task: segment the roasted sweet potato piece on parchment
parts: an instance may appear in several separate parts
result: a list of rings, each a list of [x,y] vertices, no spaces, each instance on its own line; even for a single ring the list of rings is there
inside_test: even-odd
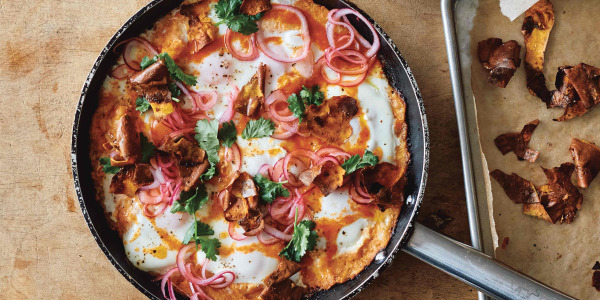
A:
[[[577,185],[583,188],[587,188],[592,180],[596,177],[600,170],[600,148],[593,143],[583,140],[574,138],[571,143],[570,150],[575,164],[575,168],[577,176]]]
[[[352,135],[352,128],[349,121],[357,114],[359,109],[357,100],[348,96],[337,96],[325,100],[323,104],[319,105],[311,105],[306,108],[305,116],[300,124],[299,129],[299,134],[313,136],[333,144],[342,144]]]
[[[528,144],[531,138],[533,132],[536,128],[539,123],[539,120],[535,120],[530,122],[524,126],[521,132],[513,133],[508,133],[500,135],[495,138],[494,142],[496,146],[501,152],[504,155],[510,152],[514,152],[519,160],[526,160],[530,162],[535,162],[535,161],[539,155],[539,152],[528,148]]]
[[[240,12],[247,15],[255,15],[264,11],[271,9],[271,5],[270,0],[244,0],[240,8]]]
[[[543,73],[544,55],[546,47],[548,42],[549,36],[554,24],[554,12],[552,3],[547,0],[541,0],[526,11],[524,21],[522,27],[522,33],[524,37],[526,53],[525,60],[525,65],[527,84],[530,93],[538,97],[550,107],[552,95],[546,85],[546,80]]]
[[[490,70],[488,77],[488,81],[492,84],[501,88],[505,88],[519,66],[521,62],[520,55],[520,46],[516,41],[512,40],[503,43],[501,39],[495,38],[492,38],[478,42],[478,53],[479,61],[485,69]]]
[[[570,163],[564,163],[559,167],[548,169],[542,168],[548,180],[548,184],[533,188],[533,184],[528,181],[515,174],[508,175],[499,170],[495,170],[491,172],[491,176],[498,181],[505,191],[508,197],[516,203],[523,203],[523,213],[532,216],[543,219],[552,223],[560,222],[569,224],[573,221],[577,211],[581,206],[583,198],[581,194],[575,186],[571,183],[570,178],[574,170],[574,165]]]
[[[556,82],[557,91],[554,91],[551,103],[553,107],[565,107],[565,114],[559,118],[558,121],[565,121],[584,114],[593,106],[600,102],[600,69],[583,63],[573,67],[567,66],[560,67],[557,75]]]
[[[514,173],[509,175],[500,170],[496,169],[489,174],[501,185],[508,197],[514,202],[518,204],[525,203],[535,203],[540,201],[537,197],[536,187],[529,181],[525,179]]]
[[[256,73],[247,84],[243,86],[238,95],[233,108],[239,113],[252,118],[258,117],[260,109],[264,104],[265,99],[264,90],[264,85],[266,73],[266,65],[261,63]]]

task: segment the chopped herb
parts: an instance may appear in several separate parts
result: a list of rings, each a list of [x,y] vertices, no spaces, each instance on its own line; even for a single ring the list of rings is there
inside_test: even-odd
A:
[[[140,63],[140,66],[142,70],[146,69],[148,67],[153,64],[157,62],[157,58],[156,57],[151,59],[147,56],[145,56]]]
[[[296,209],[296,213],[294,223],[294,230],[292,236],[292,238],[288,244],[279,254],[281,256],[291,261],[300,262],[301,258],[309,251],[313,250],[315,246],[318,237],[317,233],[313,230],[316,226],[315,222],[308,220],[304,220],[297,224],[297,218],[298,212]]]
[[[136,100],[136,110],[140,111],[140,113],[143,113],[150,109],[151,106],[148,100],[144,97],[138,97]]]
[[[234,142],[236,141],[237,137],[237,131],[233,121],[229,121],[222,124],[222,126],[218,133],[218,138],[221,142],[224,147],[231,147]]]
[[[261,199],[266,202],[269,203],[273,202],[275,198],[282,196],[285,197],[291,196],[289,190],[283,187],[283,183],[279,183],[271,181],[259,174],[253,178],[256,185],[258,186]]]
[[[164,52],[158,55],[159,58],[163,59],[171,77],[175,80],[182,82],[190,86],[195,86],[197,83],[197,79],[195,76],[186,74],[183,71],[175,62],[168,53]]]
[[[305,86],[303,86],[301,91],[299,92],[300,96],[304,102],[308,105],[321,105],[323,102],[324,97],[324,93],[319,91],[319,87],[318,85],[314,85],[311,89],[309,89]]]
[[[210,238],[206,237],[214,234],[214,230],[208,225],[198,220],[195,220],[192,226],[188,230],[185,235],[183,240],[183,244],[187,245],[192,239],[196,244],[196,248],[199,244],[201,250],[205,253],[207,258],[211,260],[216,261],[216,257],[219,253],[218,249],[221,245],[218,239],[214,238]]]
[[[242,138],[246,139],[266,137],[270,136],[275,130],[275,124],[270,120],[265,119],[261,117],[260,119],[256,120],[250,120],[246,125],[242,133]]]
[[[370,151],[366,149],[362,158],[358,155],[354,155],[344,162],[341,166],[345,171],[347,175],[361,168],[369,166],[374,166],[379,162],[379,158]]]
[[[199,146],[206,152],[210,166],[210,168],[202,175],[202,180],[207,180],[211,178],[215,175],[216,171],[215,167],[219,160],[218,152],[219,148],[218,129],[219,124],[217,120],[207,121],[209,120],[199,120],[195,129],[196,133],[195,138],[198,142]]]
[[[315,85],[310,89],[305,86],[303,86],[301,91],[297,94],[293,94],[289,96],[287,100],[289,109],[299,120],[300,123],[303,118],[306,108],[306,106],[313,105],[322,105],[324,97],[324,93],[320,92],[318,85]]]
[[[261,13],[254,15],[248,15],[244,14],[239,11],[243,1],[241,0],[219,0],[219,2],[214,6],[217,16],[221,21],[215,24],[215,26],[225,23],[229,29],[245,35],[249,35],[258,31],[258,26],[256,22],[262,17],[263,13]]]
[[[168,86],[168,88],[171,93],[172,97],[179,97],[181,95],[181,91],[177,85],[178,84],[173,83],[169,83]]]
[[[149,141],[143,133],[139,133],[140,137],[141,151],[142,155],[141,162],[146,163],[148,163],[150,159],[154,154],[156,149],[155,145]]]
[[[302,121],[305,110],[305,106],[303,100],[296,94],[292,94],[287,98],[288,106],[289,110],[298,118],[300,123]]]
[[[121,168],[120,167],[116,167],[111,165],[111,161],[109,157],[103,157],[99,159],[100,164],[102,165],[102,169],[104,173],[109,174],[114,174],[118,172]]]
[[[187,191],[182,191],[180,195],[180,199],[173,203],[173,205],[171,209],[171,213],[182,212],[187,212],[191,215],[194,215],[196,211],[200,209],[209,199],[208,194],[204,185],[200,185],[194,190]]]

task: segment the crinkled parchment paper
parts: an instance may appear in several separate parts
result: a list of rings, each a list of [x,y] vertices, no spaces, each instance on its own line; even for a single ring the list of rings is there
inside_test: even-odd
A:
[[[520,16],[512,22],[500,12],[499,0],[480,0],[471,33],[471,83],[476,105],[478,128],[483,161],[489,171],[499,169],[507,173],[514,172],[538,185],[546,184],[546,179],[540,167],[553,168],[565,162],[572,162],[569,150],[571,138],[575,137],[585,139],[600,144],[600,107],[594,107],[586,115],[564,122],[556,122],[552,120],[562,115],[563,109],[547,109],[543,102],[529,93],[526,87],[524,63],[525,50],[521,28],[524,16]],[[543,282],[578,298],[585,299],[599,299],[600,295],[591,285],[592,267],[600,257],[600,178],[596,178],[588,188],[582,191],[584,198],[582,206],[572,224],[553,224],[522,214],[522,205],[514,204],[495,181],[486,173],[475,176],[483,176],[487,186],[489,211],[493,233],[495,225],[495,254],[497,259]],[[557,68],[562,65],[575,65],[582,62],[600,67],[600,7],[595,0],[584,1],[552,0],[555,12],[555,21],[546,52],[544,70],[548,87],[554,89]],[[516,41],[522,46],[521,55],[523,62],[505,89],[495,87],[487,82],[487,74],[477,60],[477,42],[492,37]],[[518,161],[513,152],[503,156],[495,146],[493,141],[495,137],[503,133],[520,131],[522,126],[535,119],[540,119],[541,123],[534,133],[529,146],[541,154],[535,163]],[[499,246],[506,237],[510,239],[504,250]]]

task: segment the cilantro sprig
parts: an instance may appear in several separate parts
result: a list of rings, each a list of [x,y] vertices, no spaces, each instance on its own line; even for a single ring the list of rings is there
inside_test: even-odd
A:
[[[143,113],[150,109],[151,106],[149,101],[144,97],[138,97],[136,100],[136,110],[137,110],[141,113]]]
[[[256,15],[247,15],[240,12],[240,8],[242,4],[243,0],[219,0],[219,2],[214,6],[217,16],[221,21],[215,24],[215,26],[222,24],[226,24],[228,28],[244,35],[249,35],[258,31],[258,26],[256,22],[262,17],[263,13],[260,13]]]
[[[114,174],[118,172],[121,168],[120,167],[116,167],[111,165],[111,161],[109,157],[103,157],[99,159],[100,164],[102,165],[102,169],[105,174]]]
[[[306,106],[313,105],[322,105],[324,97],[324,93],[319,91],[319,85],[315,85],[310,89],[305,86],[304,85],[299,93],[290,95],[287,100],[289,109],[299,120],[300,123],[303,118],[306,108]]]
[[[171,208],[171,213],[186,212],[193,216],[194,221],[184,236],[183,240],[183,244],[187,245],[191,241],[195,242],[197,249],[200,244],[200,249],[205,253],[207,258],[214,261],[216,260],[216,255],[219,254],[218,249],[220,246],[220,242],[215,238],[208,238],[207,236],[214,235],[214,230],[208,225],[196,219],[195,213],[206,204],[209,198],[205,186],[201,185],[195,189],[187,192],[183,191],[180,195],[180,199],[175,202]]]
[[[298,211],[296,210],[294,222],[294,230],[292,236],[292,238],[288,244],[279,254],[281,256],[291,261],[299,262],[306,253],[314,249],[318,236],[318,234],[313,230],[316,226],[315,222],[308,220],[304,220],[298,223],[297,222]]]
[[[369,166],[374,166],[379,162],[379,158],[370,151],[366,149],[362,158],[358,155],[354,155],[344,162],[341,166],[346,172],[346,175],[350,174],[359,169]]]
[[[275,124],[270,120],[265,119],[261,117],[260,119],[256,120],[250,120],[246,125],[242,133],[242,138],[245,139],[267,137],[274,133],[275,129]]]
[[[207,258],[213,261],[216,261],[217,257],[215,256],[219,254],[219,249],[221,245],[217,238],[212,238],[206,237],[214,234],[214,230],[208,225],[198,220],[195,220],[192,226],[189,228],[184,237],[183,244],[186,245],[191,241],[195,241],[197,249],[199,244],[201,250],[205,253]]]
[[[235,126],[233,121],[229,121],[222,124],[222,126],[218,133],[218,138],[221,142],[224,147],[231,147],[236,140],[237,138],[237,130]]]
[[[148,140],[146,136],[142,133],[140,133],[140,141],[142,157],[141,160],[142,163],[147,163],[150,161],[151,157],[155,155],[156,146]]]
[[[168,70],[170,77],[174,80],[182,82],[190,86],[195,86],[197,83],[197,79],[195,76],[187,74],[180,68],[170,56],[167,52],[164,52],[159,54],[152,58],[145,56],[140,63],[140,68],[144,69],[158,61],[159,59],[163,60]],[[173,94],[172,86],[168,86]],[[178,95],[173,97],[177,97]]]
[[[260,173],[252,178],[259,189],[259,194],[262,200],[268,203],[272,203],[276,198],[281,196],[286,197],[290,196],[289,190],[283,187],[283,183],[274,182],[264,177]]]

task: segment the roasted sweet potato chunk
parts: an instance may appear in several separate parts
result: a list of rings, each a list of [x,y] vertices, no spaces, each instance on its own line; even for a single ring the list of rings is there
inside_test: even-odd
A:
[[[268,287],[272,285],[283,281],[290,278],[293,275],[302,269],[298,263],[283,259],[278,265],[276,270],[263,280],[264,284]]]
[[[521,62],[520,55],[520,46],[516,41],[512,40],[503,43],[501,39],[495,38],[492,38],[478,42],[478,52],[479,60],[485,69],[490,70],[488,81],[492,84],[501,88],[505,88],[519,66]]]
[[[189,23],[190,27],[188,33],[188,43],[193,45],[190,52],[195,53],[199,51],[212,42],[217,38],[218,34],[218,27],[214,26],[208,18],[199,18],[197,19],[190,19]]]
[[[525,65],[527,84],[528,89],[530,93],[538,97],[550,107],[550,102],[552,96],[546,85],[545,77],[543,73],[544,55],[550,33],[554,24],[554,12],[552,3],[547,0],[541,0],[526,11],[524,21],[522,27],[522,33],[524,37],[526,53],[525,61]]]
[[[600,148],[593,143],[583,140],[574,138],[571,143],[570,150],[575,164],[575,168],[577,176],[577,185],[583,188],[587,188],[592,180],[596,177],[600,170]]]
[[[551,102],[551,107],[565,107],[565,114],[559,118],[558,121],[565,121],[584,114],[600,101],[600,69],[583,63],[581,63],[574,67],[566,66],[559,68],[556,81],[556,86],[558,90],[554,92]]]
[[[224,211],[225,219],[230,222],[237,222],[245,231],[245,235],[252,236],[259,234],[264,226],[263,214],[261,212],[259,206],[258,191],[251,176],[246,172],[240,174],[233,182],[231,186],[231,191],[226,194],[228,197],[224,204]]]
[[[359,109],[357,100],[348,96],[338,96],[326,99],[322,105],[312,105],[308,106],[305,113],[305,117],[300,124],[299,129],[300,134],[313,136],[332,144],[341,144],[351,136],[352,132],[352,128],[349,123],[352,118],[358,113]]]
[[[111,165],[120,167],[133,164],[137,162],[141,159],[141,150],[139,134],[133,118],[127,113],[124,113],[116,123],[116,128],[114,137],[115,139],[112,143],[118,151],[118,154],[111,157]]]
[[[245,86],[243,86],[236,99],[234,106],[235,111],[252,118],[258,117],[260,109],[264,104],[265,99],[264,90],[264,86],[266,70],[266,65],[261,63],[256,73]]]
[[[343,177],[346,171],[338,165],[332,162],[328,161],[323,164],[319,175],[315,177],[313,183],[321,190],[322,194],[326,196],[341,186],[343,182]]]
[[[197,185],[200,181],[201,176],[208,167],[209,163],[206,158],[205,151],[200,148],[195,142],[191,142],[185,138],[172,139],[169,138],[158,147],[159,150],[170,154],[177,162],[178,168],[183,181],[182,187],[184,191],[188,191]]]
[[[134,197],[140,186],[151,184],[154,180],[148,164],[136,164],[124,167],[115,174],[111,180],[109,191],[115,194],[124,194],[130,197]]]
[[[373,199],[373,203],[384,209],[391,206],[401,206],[403,202],[403,193],[402,191],[404,184],[400,170],[394,165],[386,162],[382,162],[374,166],[361,169],[357,171],[359,173],[354,176],[361,176],[365,188],[368,193]]]
[[[159,60],[153,64],[149,66],[145,69],[136,73],[129,78],[130,83],[137,85],[163,85],[167,83],[168,70],[165,64],[162,60]]]
[[[314,167],[304,171],[299,175],[299,179],[304,185],[308,186],[314,182],[315,186],[321,190],[322,194],[326,196],[341,186],[343,182],[343,177],[345,174],[345,170],[338,165],[330,161],[327,161],[322,165]]]
[[[138,72],[129,78],[129,83],[138,96],[146,98],[150,103],[155,115],[158,119],[162,119],[174,111],[171,93],[167,85],[168,70],[167,68],[162,60],[159,60],[145,69]]]
[[[528,148],[528,145],[531,138],[533,132],[539,123],[539,120],[535,120],[530,122],[524,126],[521,132],[515,133],[509,133],[503,134],[499,136],[494,140],[495,144],[500,151],[504,155],[510,152],[514,152],[519,160],[526,160],[530,162],[535,162],[539,154],[539,152]]]
[[[240,12],[247,15],[255,15],[264,11],[271,9],[271,5],[270,0],[244,0],[240,8]]]
[[[501,185],[508,197],[514,202],[518,204],[525,203],[539,203],[535,186],[529,181],[525,179],[514,173],[509,175],[500,170],[496,169],[489,174]]]

